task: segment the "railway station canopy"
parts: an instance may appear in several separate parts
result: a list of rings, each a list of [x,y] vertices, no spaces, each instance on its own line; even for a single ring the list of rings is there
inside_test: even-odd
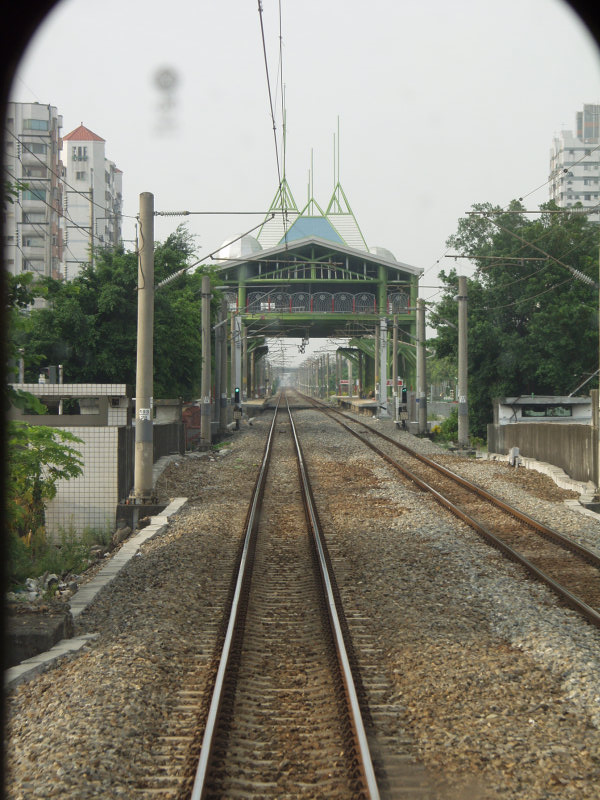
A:
[[[372,334],[374,326],[380,318],[397,316],[399,328],[414,335],[418,281],[423,269],[398,261],[388,249],[376,247],[369,249],[339,182],[325,211],[312,198],[300,211],[284,179],[256,237],[248,235],[232,238],[217,254],[219,279],[224,289],[230,311],[239,314],[249,331],[268,337],[358,337]]]

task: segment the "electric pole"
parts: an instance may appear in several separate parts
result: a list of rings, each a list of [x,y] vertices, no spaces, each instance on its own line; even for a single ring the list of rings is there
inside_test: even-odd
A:
[[[153,488],[152,472],[153,468],[153,332],[154,300],[154,195],[148,192],[140,193],[140,244],[138,256],[138,317],[137,340],[135,441],[134,490],[133,495],[135,502],[140,504],[150,502],[152,498]]]
[[[202,324],[202,365],[201,392],[202,396],[201,415],[201,436],[202,444],[206,447],[210,446],[211,440],[211,352],[210,299],[211,301],[210,280],[209,275],[202,275]]]
[[[469,444],[468,413],[468,359],[467,336],[467,276],[458,276],[458,283],[458,409],[458,443],[460,448],[467,448]]]
[[[426,356],[425,342],[426,338],[425,313],[425,308],[423,299],[417,299],[417,324],[418,346],[418,364],[417,368],[418,376],[418,430],[419,434],[427,434],[427,395]]]

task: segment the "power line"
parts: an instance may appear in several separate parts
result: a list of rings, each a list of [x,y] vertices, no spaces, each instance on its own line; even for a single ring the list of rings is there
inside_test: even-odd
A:
[[[278,184],[281,188],[282,181],[276,130],[276,122],[274,112],[269,73],[266,46],[263,18],[262,0],[258,0],[258,9],[260,22],[263,52],[265,65],[267,85],[270,111],[273,127],[274,142],[277,167],[278,180]]]
[[[92,232],[90,228],[83,227],[79,225],[66,214],[64,209],[59,210],[45,200],[40,197],[36,197],[36,202],[41,202],[53,211],[58,215],[63,217],[66,221],[71,223],[71,225],[65,227],[74,227],[85,233],[88,237],[90,236],[104,246],[105,244],[104,240]],[[23,180],[16,177],[4,166],[5,171],[13,180],[23,182]],[[31,180],[43,180],[45,179],[34,178]],[[20,207],[22,207],[21,203],[19,202]]]
[[[27,146],[27,143],[15,134],[7,127],[6,131],[41,164],[52,174],[60,180],[63,184],[76,193],[80,195],[93,205],[106,212],[106,207],[99,204],[90,199],[89,191],[85,192],[77,189],[66,181],[63,176],[53,170],[46,162],[39,158],[37,154]],[[130,218],[135,218],[130,215],[126,215],[121,213],[120,216]],[[21,159],[19,155],[19,162]]]
[[[548,185],[551,182],[552,178],[550,178],[539,186],[518,198],[519,202],[521,202],[526,198]],[[571,168],[576,166],[580,163],[591,156],[596,150],[600,149],[600,144],[591,149],[579,159],[569,166]],[[432,269],[440,263],[441,258],[443,258],[448,251],[449,247],[439,258],[424,271],[421,277],[423,277]],[[512,212],[507,211],[508,207],[511,203],[508,203],[504,210],[504,213],[519,213],[518,211]],[[600,208],[600,203],[589,212],[592,213]],[[567,172],[570,170],[564,167],[563,172]],[[521,212],[524,213],[531,213],[529,212]]]
[[[541,248],[501,225],[489,216],[486,216],[492,223],[510,235],[515,237],[526,245],[536,250],[565,268],[576,278],[582,282],[587,284],[595,288],[600,288],[596,282],[588,276],[575,268],[563,262],[545,251]]]
[[[213,258],[214,255],[224,248],[222,245],[217,249],[203,258],[173,273],[156,285],[155,290],[169,283],[185,273],[194,267],[199,265],[207,258]],[[231,244],[238,241],[258,228],[262,226],[263,222],[262,222],[232,240],[227,244]],[[271,218],[275,215],[272,213]]]

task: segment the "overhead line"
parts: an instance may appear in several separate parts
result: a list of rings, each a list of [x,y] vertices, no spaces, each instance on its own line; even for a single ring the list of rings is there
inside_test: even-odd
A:
[[[258,9],[260,22],[262,42],[267,84],[270,112],[273,125],[273,130],[277,168],[278,180],[278,185],[281,187],[282,180],[276,131],[276,124],[273,105],[267,55],[263,18],[262,0],[258,0]]]
[[[75,188],[65,180],[63,176],[56,172],[44,161],[28,147],[26,142],[16,135],[8,128],[5,130],[45,167],[46,167],[48,171],[60,180],[67,187],[84,198],[93,205],[106,212],[106,207],[99,204],[89,198],[89,192],[84,192]],[[122,217],[135,218],[130,215],[120,213]],[[33,178],[34,181],[37,178]]]

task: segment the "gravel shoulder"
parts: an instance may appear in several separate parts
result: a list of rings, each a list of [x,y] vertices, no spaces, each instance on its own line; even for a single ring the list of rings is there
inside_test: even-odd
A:
[[[533,582],[460,523],[378,461],[375,456],[313,410],[300,413],[300,434],[325,532],[328,537],[344,604],[370,620],[381,666],[390,684],[390,701],[400,709],[415,757],[437,778],[436,798],[563,800],[597,798],[600,769],[600,633],[558,603],[548,589]],[[98,633],[99,637],[76,656],[13,690],[6,699],[6,798],[145,797],[141,787],[182,690],[192,678],[200,687],[215,646],[245,517],[246,503],[255,481],[269,419],[267,413],[235,435],[225,454],[207,458],[184,457],[166,468],[157,487],[162,501],[186,495],[191,501],[164,533],[153,538],[78,620],[76,633]],[[600,523],[578,514],[563,504],[574,495],[557,488],[548,477],[495,462],[469,460],[446,453],[425,440],[419,444],[446,464],[561,531],[575,533],[600,550]]]

